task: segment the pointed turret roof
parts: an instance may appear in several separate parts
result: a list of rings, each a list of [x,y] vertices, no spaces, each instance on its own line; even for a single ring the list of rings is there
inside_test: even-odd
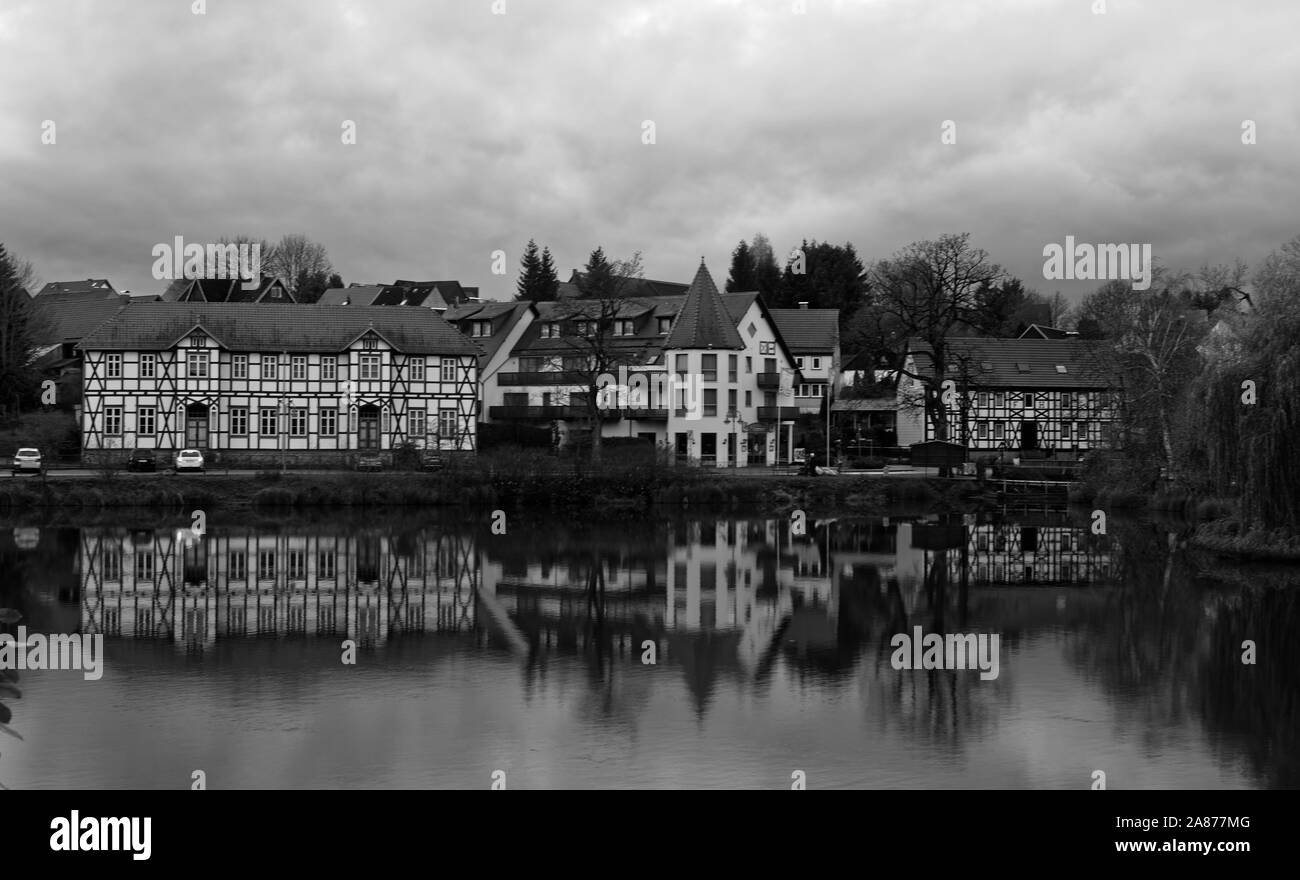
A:
[[[742,339],[702,258],[700,266],[687,292],[685,301],[664,344],[664,349],[722,349],[739,350],[745,348]]]

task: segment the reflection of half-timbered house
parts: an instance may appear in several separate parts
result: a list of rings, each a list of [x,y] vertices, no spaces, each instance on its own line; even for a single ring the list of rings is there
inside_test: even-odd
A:
[[[433,311],[376,307],[301,307],[258,304],[168,303],[129,304],[82,341],[86,366],[84,381],[83,449],[89,453],[117,448],[177,449],[190,447],[218,451],[221,462],[292,459],[313,462],[358,451],[387,451],[407,441],[433,449],[472,451],[475,447],[478,348]]]
[[[165,640],[187,650],[200,649],[222,640],[261,637],[330,637],[354,639],[361,646],[378,645],[401,633],[473,631],[476,624],[474,596],[478,577],[477,554],[472,537],[426,532],[392,535],[372,533],[260,533],[224,530],[197,537],[187,530],[160,532],[106,528],[82,530],[78,558],[82,604],[82,631],[110,637]]]
[[[1073,455],[1114,445],[1113,429],[1121,402],[1119,381],[1099,344],[1079,339],[1010,339],[956,338],[947,340],[944,378],[937,388],[929,347],[914,341],[908,352],[906,371],[923,379],[907,378],[899,382],[899,436],[919,436],[924,419],[924,440],[938,439],[933,417],[919,405],[923,392],[938,395],[947,412],[948,441],[960,443],[973,450],[1045,450]]]

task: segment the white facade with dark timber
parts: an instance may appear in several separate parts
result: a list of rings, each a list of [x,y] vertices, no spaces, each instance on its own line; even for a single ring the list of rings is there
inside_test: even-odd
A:
[[[166,302],[129,304],[83,340],[84,376],[83,450],[200,448],[225,463],[276,457],[307,461],[344,457],[348,452],[390,452],[408,441],[418,447],[471,452],[475,447],[478,348],[433,311],[367,307],[305,307],[289,305]]]

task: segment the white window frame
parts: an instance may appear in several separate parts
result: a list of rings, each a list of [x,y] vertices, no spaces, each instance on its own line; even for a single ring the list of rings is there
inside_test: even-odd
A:
[[[442,382],[453,382],[457,381],[457,361],[453,358],[442,358],[440,365],[440,376]]]
[[[307,366],[308,360],[306,356],[302,355],[291,356],[290,367],[290,381],[305,381],[308,375]]]
[[[382,357],[378,354],[361,354],[359,357],[359,381],[380,381],[382,374]]]
[[[157,408],[154,406],[140,406],[137,410],[137,436],[143,435],[152,437],[156,435],[156,422]]]
[[[321,436],[328,437],[332,437],[337,436],[337,409],[332,407],[321,408],[319,415],[319,432]]]
[[[336,356],[322,356],[321,361],[321,379],[324,381],[336,381],[338,361]]]
[[[422,356],[410,357],[409,364],[410,380],[424,382],[426,377],[426,359]]]
[[[232,379],[239,380],[248,380],[249,359],[247,354],[237,354],[232,356],[231,369]]]
[[[105,357],[105,378],[114,379],[118,379],[122,378],[123,355],[120,353],[108,353]]]
[[[152,379],[156,378],[157,372],[157,355],[153,353],[143,353],[140,355],[139,368],[139,378],[144,379]],[[146,365],[149,366],[146,372]]]
[[[104,406],[104,436],[121,436],[123,428],[123,406]]]

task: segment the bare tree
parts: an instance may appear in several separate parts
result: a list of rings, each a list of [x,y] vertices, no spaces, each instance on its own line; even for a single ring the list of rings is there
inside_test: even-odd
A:
[[[574,355],[565,360],[578,368],[569,372],[578,373],[581,403],[591,430],[591,454],[594,462],[601,458],[602,430],[605,414],[601,406],[599,382],[607,374],[617,376],[618,368],[634,366],[639,348],[618,345],[616,341],[617,321],[628,305],[626,295],[630,285],[643,276],[640,251],[627,260],[608,260],[599,246],[591,255],[583,273],[578,278],[579,296],[564,301],[557,313],[562,321],[570,322],[575,332],[564,335]]]
[[[270,257],[263,255],[263,265],[269,268],[269,273],[282,279],[291,293],[296,296],[302,288],[314,279],[328,279],[334,270],[324,246],[300,234],[284,235],[273,248]]]

